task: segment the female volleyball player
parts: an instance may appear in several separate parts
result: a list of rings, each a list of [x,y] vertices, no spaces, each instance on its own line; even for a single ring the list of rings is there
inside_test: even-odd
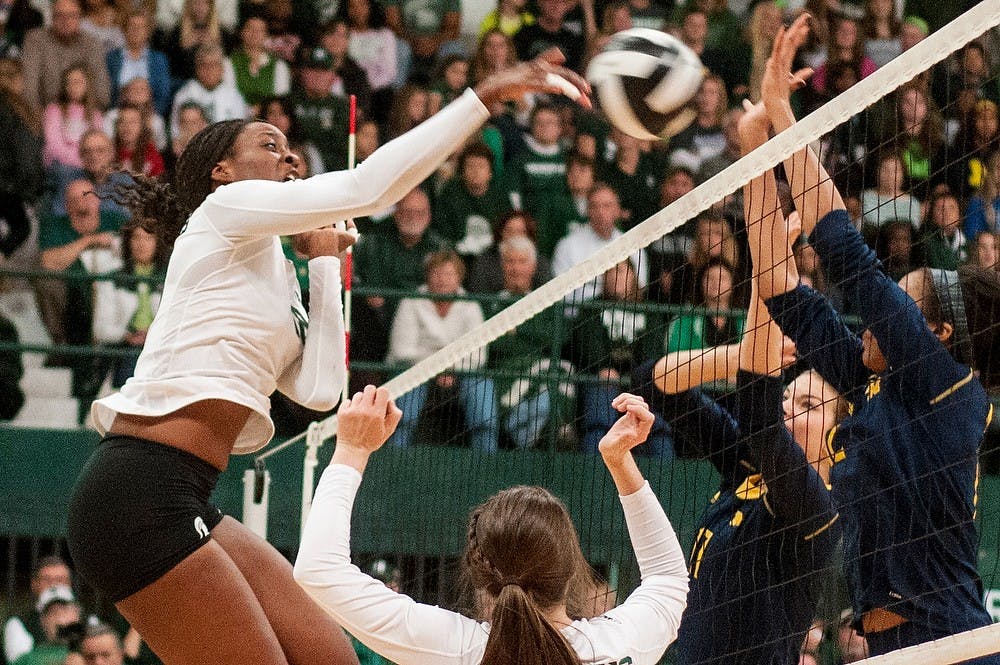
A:
[[[70,504],[68,536],[72,559],[85,579],[116,606],[166,664],[356,663],[345,636],[293,582],[290,565],[271,547],[208,503],[209,495],[230,454],[255,452],[273,436],[267,396],[276,389],[311,408],[332,408],[344,381],[344,347],[338,260],[333,256],[351,243],[350,233],[320,228],[387,207],[423,180],[488,117],[487,106],[532,91],[563,92],[587,104],[587,84],[577,75],[558,66],[563,57],[555,49],[531,63],[523,63],[491,77],[412,132],[377,151],[355,171],[324,174],[298,182],[297,161],[280,131],[263,122],[231,121],[214,124],[196,135],[179,158],[173,183],[143,178],[123,195],[138,221],[174,247],[161,304],[133,376],[119,393],[94,403],[93,418],[105,438],[83,470]],[[278,235],[311,232],[302,244],[311,257],[312,311],[308,321],[301,304],[293,271],[283,258]]]
[[[789,278],[760,281],[760,294],[780,328],[796,342],[799,353],[852,403],[853,410],[830,439],[836,463],[831,472],[835,499],[843,517],[845,570],[853,601],[856,627],[863,632],[873,655],[989,624],[977,568],[977,536],[975,522],[978,447],[992,412],[985,387],[997,386],[1000,283],[995,273],[967,266],[955,271],[917,269],[896,284],[880,271],[876,258],[851,223],[839,194],[813,153],[804,149],[784,163],[803,224],[829,278],[856,302],[866,328],[860,337],[847,330],[825,297]],[[774,130],[781,131],[794,123],[785,76],[808,30],[805,16],[777,37],[761,94]],[[784,226],[775,223],[771,247],[787,247]],[[970,662],[1000,664],[1000,654]],[[790,261],[790,254],[776,253],[772,265]]]
[[[773,273],[797,270],[793,261],[763,273],[760,265],[769,264],[770,238],[762,243],[761,232],[775,224],[785,225],[772,172],[747,183],[743,191],[753,272],[753,295],[745,332],[739,345],[712,349],[695,363],[706,372],[698,377],[685,366],[693,354],[680,352],[644,366],[639,382],[647,386],[654,382],[659,391],[650,398],[672,425],[679,451],[709,458],[723,477],[720,489],[700,519],[689,561],[691,589],[678,637],[678,662],[683,664],[762,663],[797,663],[803,639],[814,619],[819,590],[817,582],[828,567],[841,531],[828,484],[832,460],[824,441],[827,434],[846,413],[846,401],[814,371],[803,372],[783,390],[781,370],[794,356],[756,294],[757,282],[774,278]],[[701,382],[730,377],[736,365],[736,417],[697,390],[685,390]],[[763,106],[750,109],[739,125],[744,154],[766,142],[768,125]],[[719,362],[706,362],[714,355]]]
[[[573,620],[566,603],[574,587],[591,579],[567,508],[544,488],[520,486],[499,492],[471,512],[463,565],[477,593],[483,593],[493,605],[490,621],[483,623],[443,608],[420,604],[363,573],[350,562],[350,522],[353,503],[369,458],[390,436],[401,415],[384,390],[370,386],[342,406],[338,418],[338,442],[334,455],[318,486],[295,566],[295,578],[338,622],[368,646],[390,660],[413,665],[446,663],[477,665],[566,665],[620,663],[654,665],[676,635],[688,588],[683,553],[665,513],[632,457],[630,450],[647,439],[654,417],[641,398],[624,393],[615,398],[612,405],[623,414],[598,445],[619,494],[641,575],[641,584],[622,605],[597,618]]]

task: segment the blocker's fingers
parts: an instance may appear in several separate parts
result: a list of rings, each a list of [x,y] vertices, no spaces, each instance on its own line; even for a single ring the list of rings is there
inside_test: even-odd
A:
[[[545,81],[546,85],[550,87],[574,101],[580,99],[582,95],[581,91],[567,80],[561,76],[553,72],[546,73]]]
[[[754,106],[752,102],[748,99],[744,99],[742,103],[743,109],[747,112],[751,111],[752,110]]]

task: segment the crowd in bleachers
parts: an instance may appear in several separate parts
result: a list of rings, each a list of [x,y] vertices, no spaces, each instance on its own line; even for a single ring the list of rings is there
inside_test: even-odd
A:
[[[158,290],[170,249],[131,227],[127,211],[109,195],[131,173],[168,177],[187,141],[209,122],[259,116],[285,132],[309,174],[347,167],[349,95],[357,97],[357,160],[422,121],[491,72],[557,45],[579,72],[614,32],[633,26],[671,31],[700,56],[707,70],[689,127],[666,142],[638,141],[608,126],[601,114],[541,95],[491,109],[492,118],[475,139],[393,209],[358,222],[363,235],[355,254],[355,286],[437,294],[499,294],[498,305],[442,301],[420,304],[377,294],[355,299],[355,359],[412,364],[470,328],[477,320],[565,270],[739,159],[740,101],[758,98],[764,62],[777,27],[804,9],[813,15],[812,36],[801,60],[817,72],[796,100],[799,114],[810,112],[910,48],[966,7],[965,1],[809,0],[798,2],[703,0],[500,0],[475,35],[462,35],[460,0],[217,0],[0,0],[0,250],[8,257],[22,248],[36,219],[39,267],[73,276],[112,273],[108,281],[45,279],[36,282],[39,311],[53,343],[141,347],[158,302]],[[476,367],[545,375],[544,380],[438,378],[431,396],[454,395],[480,449],[535,445],[545,431],[590,449],[613,415],[600,409],[609,385],[626,383],[633,362],[670,351],[737,341],[743,319],[723,312],[745,306],[747,265],[740,198],[738,192],[572,295],[572,307],[547,310],[535,323],[493,345]],[[997,265],[1000,200],[1000,83],[995,72],[1000,40],[995,29],[829,133],[820,143],[821,158],[838,180],[854,218],[893,276],[920,265],[952,269],[965,260]],[[128,355],[94,361],[49,354],[48,363],[74,367],[74,395],[88,401],[110,375],[116,387],[131,373]],[[802,277],[836,295],[836,285],[826,285],[807,243],[795,250]],[[674,314],[621,308],[621,302],[704,306],[719,312]],[[403,404],[412,427],[427,399],[425,390]],[[307,272],[290,239],[285,246],[307,290]],[[406,446],[418,439],[404,426],[395,443]],[[576,386],[574,373],[595,379]],[[670,454],[667,434],[657,451]]]

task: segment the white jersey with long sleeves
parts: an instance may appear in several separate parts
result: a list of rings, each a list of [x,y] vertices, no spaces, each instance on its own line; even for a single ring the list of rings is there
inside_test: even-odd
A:
[[[269,413],[269,395],[276,389],[305,406],[319,410],[332,409],[343,387],[345,358],[339,262],[334,256],[310,260],[311,317],[305,317],[293,268],[282,253],[279,236],[316,229],[344,219],[364,216],[393,204],[432,173],[490,114],[471,90],[420,126],[379,149],[354,170],[322,174],[297,182],[240,181],[217,188],[194,212],[177,240],[167,272],[161,302],[133,376],[119,392],[94,403],[92,411],[98,431],[106,433],[118,413],[146,416],[163,416],[200,400],[221,399],[249,407],[252,413],[236,441],[233,453],[248,453],[260,449],[274,435]]]
[[[350,563],[350,518],[361,475],[352,467],[332,464],[324,473],[317,489],[295,566],[295,579],[338,623],[373,650],[391,661],[411,665],[478,665],[482,659],[491,626],[437,606],[424,605],[393,591]],[[622,604],[597,618],[577,620],[561,631],[584,665],[630,662],[634,665],[654,665],[675,637],[686,602],[688,577],[683,554],[675,533],[648,482],[638,492],[620,498],[641,574],[641,584]]]

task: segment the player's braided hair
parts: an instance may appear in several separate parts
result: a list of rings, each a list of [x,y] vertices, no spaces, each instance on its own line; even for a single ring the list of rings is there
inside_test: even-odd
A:
[[[159,238],[164,245],[171,247],[192,213],[212,191],[211,172],[219,161],[230,155],[236,139],[251,120],[229,120],[212,124],[199,132],[192,138],[178,159],[173,178],[133,175],[130,183],[116,186],[113,196],[118,202],[130,209],[134,222]]]
[[[566,507],[548,491],[540,487],[518,486],[498,493],[473,510],[470,517],[466,548],[463,559],[465,573],[476,590],[484,591],[495,600],[492,612],[490,634],[482,661],[483,665],[541,665],[546,664],[579,665],[580,660],[559,632],[548,623],[542,612],[565,603],[570,613],[574,613],[573,602],[580,595],[585,582],[592,582],[592,576],[580,550],[578,537]]]

